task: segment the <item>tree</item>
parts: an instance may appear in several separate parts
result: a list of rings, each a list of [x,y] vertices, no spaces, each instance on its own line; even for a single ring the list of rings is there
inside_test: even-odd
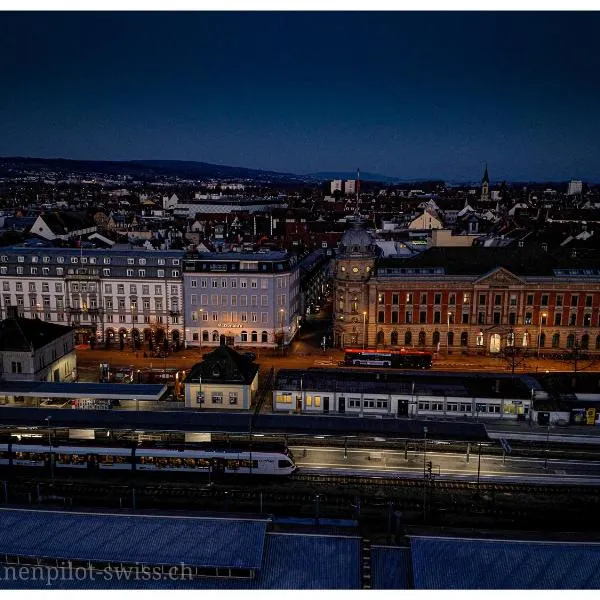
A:
[[[510,346],[505,346],[501,354],[502,357],[506,362],[513,375],[517,369],[525,366],[525,362],[528,357],[527,347],[517,347],[512,345]]]

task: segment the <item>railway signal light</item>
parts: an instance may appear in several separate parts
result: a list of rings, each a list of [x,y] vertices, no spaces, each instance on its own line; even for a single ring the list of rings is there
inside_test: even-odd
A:
[[[429,475],[433,474],[432,473],[432,461],[428,461],[427,464],[427,470]]]

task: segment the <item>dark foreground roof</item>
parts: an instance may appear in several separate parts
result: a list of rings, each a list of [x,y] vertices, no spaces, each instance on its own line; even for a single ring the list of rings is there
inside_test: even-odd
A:
[[[116,563],[122,560],[129,562],[139,561],[141,565],[233,566],[256,571],[253,579],[207,578],[118,578],[114,572],[85,570],[85,575],[77,577],[45,578],[43,573],[26,572],[18,565],[19,577],[0,577],[0,588],[9,589],[291,589],[356,589],[360,587],[360,539],[356,537],[277,533],[266,533],[267,520],[167,516],[82,513],[67,513],[56,511],[0,510],[0,525],[6,533],[0,540],[0,554],[40,557],[101,561]]]
[[[0,529],[3,533],[0,543],[0,553],[37,558],[52,558],[68,560],[96,561],[176,565],[182,562],[195,566],[257,569],[261,567],[266,525],[266,521],[199,517],[167,517],[151,515],[128,515],[104,513],[70,513],[40,510],[0,509]]]
[[[422,537],[412,537],[410,546],[411,550],[415,589],[600,589],[600,543],[575,543],[473,539]]]
[[[36,319],[19,318],[15,319],[9,318],[0,322],[0,349],[5,351],[26,352],[38,349],[67,334],[72,331],[71,327],[65,326]]]

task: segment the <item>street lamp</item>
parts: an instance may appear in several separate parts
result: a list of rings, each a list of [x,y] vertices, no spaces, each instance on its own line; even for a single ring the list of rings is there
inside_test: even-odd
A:
[[[200,326],[199,335],[200,352],[202,349],[202,333],[203,335],[202,327],[202,323]],[[203,307],[198,310],[200,318],[200,322],[201,324],[202,322],[202,314],[204,311]]]
[[[44,419],[47,424],[48,434],[49,456],[50,467],[51,475],[51,481],[54,485],[54,466],[52,454],[52,444],[50,424],[51,422],[51,416],[49,416]]]
[[[426,480],[426,460],[427,442],[427,438],[428,428],[423,426],[424,440],[423,467],[423,519],[425,523],[426,517],[426,495],[427,491]]]
[[[539,360],[540,352],[541,339],[542,329],[542,322],[547,316],[547,314],[548,313],[544,312],[540,314],[539,324],[538,337],[537,353],[537,357]]]
[[[366,324],[366,320],[367,312],[365,311],[363,311],[363,351],[365,348],[367,335]]]
[[[281,338],[281,345],[283,351],[284,345],[285,334],[284,331],[284,309],[280,308],[280,318]]]

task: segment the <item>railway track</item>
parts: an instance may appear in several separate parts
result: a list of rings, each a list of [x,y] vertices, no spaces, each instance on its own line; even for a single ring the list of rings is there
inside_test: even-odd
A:
[[[403,524],[426,523],[439,526],[500,527],[529,527],[535,524],[541,529],[567,524],[574,531],[600,525],[600,495],[596,487],[483,482],[478,487],[473,482],[360,477],[299,473],[289,478],[274,480],[226,477],[212,482],[184,481],[159,481],[153,477],[136,477],[114,481],[90,477],[86,479],[15,478],[6,481],[4,502],[14,505],[49,506],[65,509],[84,508],[119,510],[172,510],[270,514],[284,516],[350,518],[368,521],[372,526],[384,531],[389,525],[392,513],[401,511]]]

